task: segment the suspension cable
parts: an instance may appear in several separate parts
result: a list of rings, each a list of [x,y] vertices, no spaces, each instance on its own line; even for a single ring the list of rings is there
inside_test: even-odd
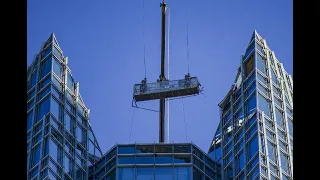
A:
[[[188,70],[188,74],[189,72],[189,45],[188,30],[188,5],[187,7],[188,3],[187,5],[187,0],[185,1],[186,3],[186,24],[187,28],[186,26],[187,31],[186,40],[187,52],[187,56]]]
[[[184,103],[183,98],[182,100],[183,107],[184,119],[185,128],[186,136],[186,140],[188,143],[187,129],[186,119],[185,116]]]
[[[146,54],[145,56],[146,52],[145,54],[146,51],[145,48],[146,50],[145,45],[145,24],[144,20],[145,22],[144,18],[145,20],[144,15],[145,17],[144,13],[145,15],[144,10],[144,0],[143,1],[143,36],[144,50],[144,64],[145,78],[146,80]]]
[[[170,72],[170,60],[169,56],[170,44],[169,42],[170,38],[169,39],[170,35],[170,8],[168,8],[168,28],[167,39],[168,37],[167,42],[168,42],[167,47],[167,54],[168,64],[167,79],[171,79],[169,78]],[[167,113],[167,134],[168,144],[170,141],[170,105],[169,101],[171,100],[167,99],[167,100],[168,105],[167,103],[168,108]]]
[[[129,143],[131,142],[131,136],[133,124],[134,115],[135,111],[135,108],[133,108],[133,112],[131,124],[130,132]]]

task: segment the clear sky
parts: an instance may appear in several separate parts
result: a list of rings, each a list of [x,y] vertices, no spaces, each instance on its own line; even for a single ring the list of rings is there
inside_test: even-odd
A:
[[[155,82],[160,74],[160,27],[161,17],[160,0],[145,0],[143,9],[143,0],[101,0],[89,1],[81,0],[73,1],[57,0],[53,1],[33,0],[28,0],[27,12],[28,66],[32,61],[34,56],[40,49],[43,42],[54,32],[65,56],[69,56],[69,65],[76,81],[80,82],[80,92],[87,107],[91,109],[91,124],[102,149],[104,153],[116,143],[129,143],[131,124],[133,113],[131,105],[134,84],[140,82],[144,77],[144,43],[146,47],[145,57],[148,82]],[[204,95],[183,99],[184,107],[181,99],[170,102],[170,141],[179,142],[191,141],[207,152],[213,136],[219,122],[219,110],[217,105],[224,97],[234,81],[240,61],[240,55],[244,53],[246,47],[255,29],[267,42],[289,74],[292,74],[293,56],[293,33],[292,0],[239,0],[228,1],[200,0],[194,1],[188,0],[187,5],[185,0],[166,0],[170,10],[170,79],[182,79],[188,70],[187,53],[187,18],[188,20],[189,54],[190,76],[197,76],[204,88]],[[137,109],[134,114],[131,137],[131,142],[141,142],[145,143],[158,141],[159,113]],[[159,100],[138,103],[137,105],[157,110],[159,106]],[[184,122],[184,114],[186,122],[186,129]],[[145,36],[142,35],[145,28]]]

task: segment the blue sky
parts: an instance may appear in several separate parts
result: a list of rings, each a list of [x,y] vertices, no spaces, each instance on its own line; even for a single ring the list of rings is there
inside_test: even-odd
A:
[[[43,42],[54,32],[65,56],[69,56],[69,65],[75,78],[80,84],[80,91],[87,107],[91,109],[91,116],[90,120],[103,152],[107,150],[117,143],[129,143],[133,109],[131,105],[134,84],[140,82],[144,77],[144,55],[143,46],[146,45],[146,66],[148,82],[154,82],[160,76],[160,27],[161,17],[160,0],[145,0],[143,9],[143,0],[125,0],[109,1],[105,0],[87,1],[82,0],[74,1],[64,1],[60,0],[50,1],[28,0],[27,10],[28,66],[32,61],[34,56],[40,49]],[[240,55],[244,53],[246,47],[255,29],[267,42],[289,74],[292,74],[293,56],[293,33],[292,0],[267,0],[222,1],[206,0],[192,1],[188,0],[187,5],[185,0],[166,0],[170,10],[170,79],[182,79],[188,70],[186,36],[187,35],[186,12],[188,13],[189,63],[191,75],[198,77],[204,89],[204,95],[183,99],[185,112],[184,114],[182,100],[175,100],[170,102],[170,141],[179,142],[191,141],[207,152],[213,136],[219,121],[219,110],[217,105],[224,97],[234,81],[240,61]],[[158,142],[158,136],[159,114],[154,112],[136,109],[134,115],[131,137],[131,142]],[[158,110],[159,100],[140,103],[137,105]],[[184,115],[186,121],[187,129],[184,123]],[[145,28],[145,36],[142,35]]]

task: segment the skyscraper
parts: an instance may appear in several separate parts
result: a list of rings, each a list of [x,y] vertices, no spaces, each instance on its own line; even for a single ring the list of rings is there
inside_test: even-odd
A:
[[[211,157],[221,165],[223,179],[247,179],[251,180],[256,179],[292,179],[293,169],[292,163],[293,153],[293,84],[291,76],[286,72],[281,62],[276,58],[275,53],[267,46],[266,42],[255,30],[243,56],[241,56],[241,62],[234,83],[223,100],[219,103],[220,111],[220,121],[209,150],[209,156]]]
[[[93,133],[89,119],[89,111],[86,107],[79,91],[79,83],[76,83],[68,66],[68,58],[64,56],[60,47],[54,34],[52,33],[48,40],[44,44],[27,71],[27,173],[27,179],[69,179],[84,180],[88,179],[88,167],[93,165],[98,158],[102,155],[99,145]]]

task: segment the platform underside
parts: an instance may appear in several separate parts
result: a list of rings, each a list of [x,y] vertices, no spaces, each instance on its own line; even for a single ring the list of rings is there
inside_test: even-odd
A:
[[[185,79],[169,81],[169,80],[158,82],[142,84],[136,84],[134,87],[134,93],[133,97],[135,101],[143,101],[159,99],[170,98],[185,96],[199,94],[200,90],[200,84],[198,81],[197,77],[191,77],[191,78],[187,80]]]
[[[195,87],[193,88],[182,89],[176,90],[168,91],[153,93],[137,95],[134,96],[135,101],[143,101],[159,99],[165,98],[169,98],[185,96],[199,94],[200,90],[200,88],[199,87]]]

